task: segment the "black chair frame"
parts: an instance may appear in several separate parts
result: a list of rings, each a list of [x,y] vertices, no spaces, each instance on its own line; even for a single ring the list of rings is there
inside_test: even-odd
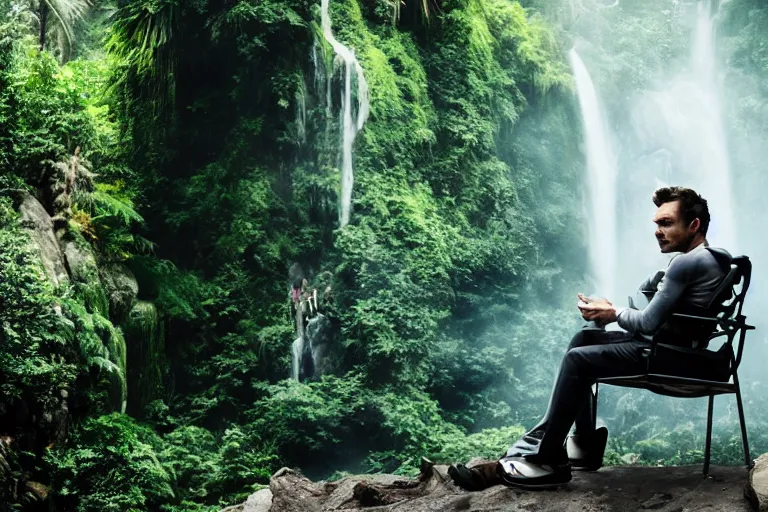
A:
[[[714,297],[721,297],[721,292],[726,291],[728,299],[718,306],[718,313],[714,316],[699,316],[676,314],[674,316],[697,322],[708,322],[716,324],[716,328],[703,345],[708,346],[711,341],[718,338],[725,338],[725,342],[717,352],[729,364],[726,381],[682,377],[660,373],[653,373],[654,358],[659,350],[671,350],[687,353],[694,357],[701,357],[703,351],[713,355],[716,353],[705,348],[684,348],[666,344],[650,339],[651,347],[644,352],[648,362],[646,374],[598,379],[593,392],[593,421],[597,420],[597,411],[599,384],[645,389],[661,395],[689,398],[708,397],[708,410],[703,473],[705,477],[709,473],[714,399],[715,395],[736,394],[745,464],[749,469],[754,463],[750,456],[744,412],[739,380],[737,371],[742,358],[746,332],[755,328],[746,323],[746,317],[741,313],[751,277],[751,261],[745,256],[737,256],[730,261],[730,269]]]

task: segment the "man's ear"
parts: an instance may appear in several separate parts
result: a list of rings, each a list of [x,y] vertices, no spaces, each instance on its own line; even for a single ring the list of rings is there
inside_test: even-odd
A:
[[[694,233],[698,231],[701,223],[699,218],[697,216],[689,225],[689,229]]]

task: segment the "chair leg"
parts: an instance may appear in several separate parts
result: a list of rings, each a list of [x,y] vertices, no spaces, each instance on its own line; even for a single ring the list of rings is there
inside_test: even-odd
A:
[[[734,381],[736,385],[736,394],[737,402],[743,446],[746,467],[751,468],[753,464],[750,456],[747,433],[742,400],[738,379],[734,372]]]
[[[703,473],[706,478],[708,474],[710,464],[711,448],[711,439],[712,429],[713,411],[714,395],[710,395],[708,399],[708,414],[707,418],[706,441],[705,448]]]
[[[597,418],[598,396],[599,390],[598,388],[599,384],[595,382],[594,387],[594,391],[592,395],[592,427],[595,428],[597,427]]]

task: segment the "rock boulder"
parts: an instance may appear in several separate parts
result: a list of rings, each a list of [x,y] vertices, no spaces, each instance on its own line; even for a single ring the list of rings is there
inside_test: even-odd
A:
[[[750,472],[745,494],[751,503],[754,509],[760,512],[768,512],[768,454],[764,454],[755,461],[755,466]]]
[[[703,510],[711,512],[747,512],[751,507],[743,492],[748,473],[743,467],[711,467],[710,476],[703,478],[700,466],[664,467],[642,467],[636,466],[608,467],[593,473],[575,472],[571,482],[555,490],[528,491],[497,486],[478,492],[467,492],[456,487],[447,476],[447,466],[429,465],[418,479],[409,479],[391,475],[373,475],[349,477],[333,482],[313,482],[293,470],[285,468],[277,472],[270,481],[271,506],[265,509],[267,492],[261,491],[250,498],[264,500],[259,508],[252,509],[231,507],[227,511],[260,512],[324,512],[342,510],[374,510],[378,512],[442,512],[465,511],[484,512],[499,511],[584,512],[635,511],[650,510],[664,512],[677,512]]]

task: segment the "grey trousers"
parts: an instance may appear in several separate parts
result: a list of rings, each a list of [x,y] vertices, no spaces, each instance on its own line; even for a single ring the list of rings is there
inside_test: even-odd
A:
[[[574,423],[576,432],[585,434],[593,431],[595,427],[592,406],[592,386],[598,378],[634,375],[645,373],[647,366],[647,360],[644,356],[644,350],[651,346],[649,342],[636,339],[626,332],[585,329],[578,332],[572,339],[560,367],[559,373],[554,385],[547,411],[543,419],[533,430],[545,430],[538,451],[540,458],[561,460],[566,457],[563,445],[570,430]]]

